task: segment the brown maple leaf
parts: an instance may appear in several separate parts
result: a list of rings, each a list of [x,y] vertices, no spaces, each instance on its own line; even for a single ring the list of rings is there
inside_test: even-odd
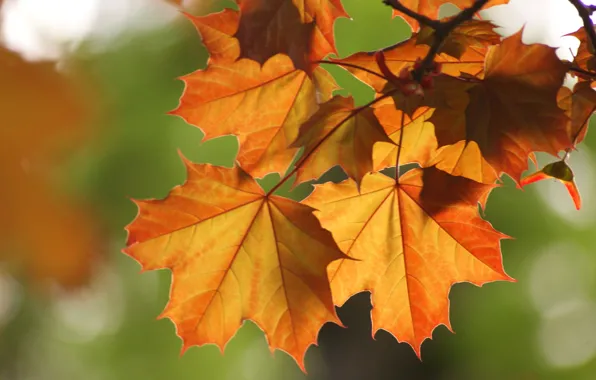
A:
[[[574,87],[573,92],[566,87],[562,87],[558,94],[558,104],[565,112],[569,119],[567,123],[567,131],[570,141],[575,145],[579,144],[584,138],[588,129],[588,123],[592,114],[596,111],[596,92],[591,86],[590,82],[578,82]]]
[[[240,42],[242,56],[263,62],[275,54],[282,53],[289,55],[297,68],[310,71],[310,61],[318,61],[331,53],[336,53],[333,32],[333,24],[337,18],[347,16],[344,10],[340,0],[239,0],[240,24],[236,35]]]
[[[139,207],[139,215],[127,228],[129,234],[125,252],[139,262],[145,270],[170,268],[173,277],[169,303],[161,315],[175,322],[177,334],[184,340],[183,351],[192,345],[215,344],[222,350],[246,318],[254,321],[265,333],[271,349],[282,349],[292,356],[304,371],[304,354],[310,345],[316,342],[319,329],[327,322],[340,323],[335,312],[326,272],[329,263],[344,256],[334,242],[330,233],[322,228],[309,207],[284,198],[266,195],[252,178],[238,167],[230,169],[185,161],[188,175],[185,184],[174,188],[164,200],[135,201]]]
[[[304,147],[304,152],[297,164],[297,171],[296,184],[318,178],[333,166],[340,165],[349,177],[355,179],[358,184],[365,174],[373,170],[372,152],[374,144],[378,142],[392,142],[377,119],[372,108],[368,107],[360,108],[354,108],[354,99],[337,96],[322,104],[318,111],[305,123],[301,126],[299,134],[292,147]]]
[[[462,9],[470,7],[474,4],[475,0],[400,0],[401,4],[413,11],[417,13],[433,19],[437,19],[439,15],[439,9],[443,4],[450,3]],[[399,11],[395,10],[393,12],[393,17],[400,17],[404,19],[406,23],[410,26],[413,32],[417,32],[420,28],[419,23],[414,19],[406,15]],[[498,5],[507,4],[510,0],[489,0],[483,9],[486,9]]]
[[[314,23],[303,23],[299,11],[291,0],[244,0],[239,2],[240,8],[240,23],[235,37],[239,40],[242,57],[249,58],[261,63],[279,53],[289,55],[297,69],[309,71],[310,64],[309,59],[311,40],[314,29]]]
[[[506,173],[517,181],[528,166],[527,161],[532,151],[543,151],[554,155],[570,146],[571,142],[566,130],[567,120],[563,110],[557,106],[557,94],[562,84],[569,65],[558,59],[554,48],[540,44],[525,45],[521,39],[523,29],[514,35],[505,39],[500,45],[491,47],[486,57],[486,66],[484,79],[470,88],[470,83],[462,82],[461,97],[469,96],[469,103],[465,110],[465,119],[448,108],[437,108],[430,121],[434,124],[439,147],[454,144],[458,145],[442,150],[444,154],[457,163],[459,174],[481,182],[492,183],[493,175],[478,177],[478,173],[487,173],[484,161],[488,162],[497,174]],[[462,157],[475,157],[476,153],[466,151],[479,149],[484,160],[471,160]],[[469,142],[473,141],[477,146],[457,143],[463,141]],[[443,110],[447,111],[448,115],[442,114]]]
[[[410,343],[419,357],[421,343],[431,336],[433,329],[442,323],[451,329],[448,314],[449,304],[448,295],[452,284],[460,282],[470,282],[477,285],[499,280],[513,281],[502,269],[500,240],[507,237],[496,231],[478,215],[478,201],[484,202],[493,186],[480,184],[461,177],[454,177],[434,168],[413,170],[403,175],[397,185],[394,180],[379,173],[370,174],[364,177],[359,192],[354,181],[348,180],[338,184],[328,183],[316,186],[314,193],[304,202],[320,211],[315,212],[323,227],[329,230],[345,254],[357,260],[342,260],[332,263],[328,270],[334,302],[341,306],[353,295],[362,291],[371,291],[373,308],[372,313],[373,336],[380,328],[390,332],[400,341]]]
[[[579,39],[580,43],[578,50],[574,58],[574,64],[581,69],[590,72],[596,72],[596,58],[594,55],[595,53],[590,40],[588,36],[584,27],[582,27],[577,31],[568,35],[575,37]],[[593,77],[587,77],[583,75],[572,71],[570,72],[578,77],[580,81],[587,80],[591,80]]]

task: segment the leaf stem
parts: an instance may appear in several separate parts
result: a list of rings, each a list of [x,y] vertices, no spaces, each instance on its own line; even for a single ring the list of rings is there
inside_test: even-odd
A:
[[[400,133],[398,144],[398,148],[396,158],[396,164],[395,179],[396,183],[399,183],[400,172],[399,167],[399,161],[402,148],[404,131],[405,113],[406,112],[402,111],[400,126],[401,124]]]
[[[387,81],[389,80],[386,77],[381,74],[374,71],[355,64],[346,63],[342,62],[328,61],[313,61],[313,63],[322,64],[330,64],[345,67],[349,67],[357,69],[378,77]]]

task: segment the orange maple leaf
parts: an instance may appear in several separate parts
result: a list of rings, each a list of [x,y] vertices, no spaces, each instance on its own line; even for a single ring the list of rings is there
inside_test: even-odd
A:
[[[231,9],[224,9],[223,11],[199,17],[188,14],[184,14],[193,24],[201,36],[203,43],[209,52],[211,61],[224,62],[232,62],[238,59],[240,52],[240,47],[237,39],[233,36],[236,32],[238,28],[239,18],[239,12]]]
[[[439,9],[441,5],[448,3],[452,4],[462,9],[470,7],[474,4],[475,0],[401,0],[401,2],[404,6],[417,13],[433,19],[437,19],[439,15]],[[413,32],[417,32],[420,28],[419,23],[411,17],[406,15],[399,11],[393,9],[393,17],[400,17],[404,19],[406,23],[410,26]],[[510,0],[489,0],[483,9],[486,9],[498,5],[507,4]]]
[[[381,142],[375,144],[373,154],[374,170],[376,171],[389,167],[394,167],[396,163],[398,149],[401,150],[400,155],[400,165],[408,163],[417,163],[422,166],[427,166],[430,160],[436,153],[437,143],[434,131],[434,125],[428,121],[435,109],[427,107],[418,108],[414,113],[411,118],[401,110],[396,109],[395,105],[385,102],[375,106],[374,113],[387,134],[393,143],[389,144]],[[399,145],[400,137],[402,141],[401,148]],[[400,136],[403,131],[404,137]]]
[[[221,64],[214,62],[205,70],[201,70],[183,77],[186,87],[178,108],[170,113],[180,116],[187,122],[200,128],[205,134],[205,139],[232,134],[238,136],[241,145],[237,159],[244,170],[257,177],[262,177],[271,172],[283,172],[289,165],[298,149],[286,149],[298,134],[298,126],[317,110],[315,85],[304,71],[295,69],[289,57],[280,54],[271,58],[261,67],[257,61],[242,59],[235,62]]]
[[[80,142],[85,134],[81,125],[88,113],[87,97],[73,80],[57,72],[54,62],[28,62],[15,53],[0,47],[0,132],[1,147],[0,152],[0,176],[2,183],[0,194],[0,256],[13,264],[26,275],[33,284],[42,288],[55,282],[67,288],[84,284],[89,277],[100,250],[98,227],[86,209],[67,197],[59,194],[47,174],[56,162],[58,151]]]
[[[334,242],[330,233],[321,228],[310,207],[284,198],[266,195],[252,178],[238,167],[230,169],[185,161],[188,175],[186,183],[173,189],[165,200],[136,201],[139,208],[139,215],[127,228],[129,235],[125,252],[139,262],[145,270],[168,268],[172,271],[173,277],[169,303],[161,315],[175,322],[177,334],[183,339],[183,351],[192,345],[215,344],[222,350],[246,318],[252,320],[265,332],[271,349],[280,349],[290,354],[304,371],[304,353],[316,340],[319,330],[326,321],[341,324],[335,312],[326,271],[329,263],[344,256]]]
[[[297,137],[299,125],[308,119],[318,108],[318,103],[328,100],[337,86],[332,76],[320,66],[310,73],[295,68],[291,58],[283,54],[278,54],[270,58],[262,65],[254,60],[239,57],[240,49],[238,40],[231,35],[237,28],[239,17],[237,11],[228,10],[203,17],[188,16],[201,34],[212,58],[205,70],[198,70],[181,78],[185,83],[185,89],[177,108],[169,113],[181,117],[188,123],[198,127],[204,132],[204,140],[227,135],[237,135],[241,147],[237,159],[242,168],[255,177],[263,177],[269,173],[284,172],[290,164],[298,149],[287,148]]]
[[[377,119],[371,107],[354,108],[353,98],[336,97],[321,105],[320,109],[305,123],[301,126],[299,134],[292,146],[297,147],[304,147],[304,152],[297,164],[297,175],[295,184],[318,178],[333,166],[340,165],[348,175],[359,183],[362,177],[367,173],[373,170],[372,153],[374,144],[378,142],[392,142]]]
[[[340,306],[353,295],[362,291],[371,291],[373,307],[372,314],[373,336],[380,328],[389,331],[400,341],[409,343],[420,357],[421,342],[430,337],[434,328],[442,323],[451,329],[448,314],[448,293],[454,283],[466,281],[478,285],[497,280],[514,281],[503,270],[499,241],[507,236],[496,231],[478,215],[478,201],[486,198],[493,186],[480,184],[461,177],[454,177],[434,168],[412,170],[396,181],[377,172],[364,177],[359,191],[351,179],[338,184],[328,183],[316,186],[314,193],[304,202],[320,211],[315,212],[323,227],[329,230],[345,254],[358,261],[341,260],[331,264],[328,270],[334,302]]]

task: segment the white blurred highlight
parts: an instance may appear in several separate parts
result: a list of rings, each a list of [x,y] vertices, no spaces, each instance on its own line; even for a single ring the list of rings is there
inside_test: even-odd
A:
[[[92,283],[87,287],[71,292],[58,293],[55,300],[52,304],[52,317],[53,331],[60,340],[75,343],[83,343],[91,341],[102,335],[115,333],[120,326],[123,318],[124,306],[123,290],[120,278],[115,274],[113,269],[105,268],[102,272],[95,276]]]
[[[4,272],[0,267],[0,327],[5,325],[14,317],[17,312],[22,299],[21,288],[18,282],[6,272]]]
[[[119,35],[128,30],[140,30],[156,27],[171,21],[179,14],[177,10],[163,0],[44,0],[5,0],[3,10],[2,37],[7,47],[20,53],[28,59],[58,59],[75,49],[85,40],[90,40],[92,48],[103,49]]]

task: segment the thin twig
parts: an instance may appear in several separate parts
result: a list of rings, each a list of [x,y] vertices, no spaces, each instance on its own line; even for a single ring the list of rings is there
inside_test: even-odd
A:
[[[389,79],[379,73],[374,71],[355,64],[345,63],[346,62],[326,61],[314,61],[311,63],[320,64],[328,64],[340,66],[345,67],[349,67],[357,69],[378,77],[387,81]]]
[[[570,3],[576,8],[578,13],[582,20],[587,34],[594,49],[593,51],[596,51],[596,32],[594,29],[594,24],[590,17],[593,11],[594,11],[594,7],[592,6],[589,8],[585,5],[579,0],[569,0]]]
[[[589,80],[596,80],[596,73],[582,69],[578,67],[573,66],[569,68],[569,71],[576,73],[576,75]]]
[[[384,0],[384,3],[405,14],[415,19],[420,23],[428,26],[434,29],[434,40],[427,54],[422,61],[420,66],[412,72],[412,76],[416,81],[420,81],[426,72],[431,68],[435,58],[445,40],[453,30],[462,23],[472,18],[489,0],[476,0],[473,5],[464,9],[454,17],[446,21],[434,20],[413,11],[401,4],[399,0]]]
[[[432,19],[424,15],[418,13],[401,4],[400,0],[383,0],[383,3],[391,7],[396,10],[401,12],[417,21],[422,25],[426,25],[434,29],[438,28],[440,21]]]

